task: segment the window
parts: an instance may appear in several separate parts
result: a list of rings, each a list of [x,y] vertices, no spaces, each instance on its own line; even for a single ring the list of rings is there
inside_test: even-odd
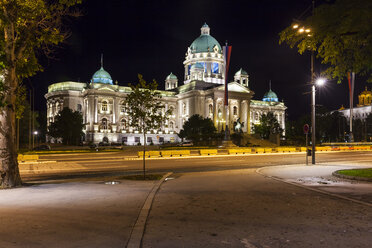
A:
[[[107,125],[107,120],[108,119],[104,118],[102,120],[102,124],[101,122],[102,129],[106,130],[108,126]]]
[[[140,137],[135,137],[135,143],[140,143]]]
[[[120,113],[125,113],[125,104],[123,100],[120,104]]]
[[[147,137],[147,143],[152,143],[152,137]]]
[[[164,143],[164,137],[159,137],[159,143]]]
[[[121,120],[121,125],[123,130],[127,128],[127,121],[124,119]]]
[[[122,143],[127,143],[127,137],[122,137]]]
[[[174,128],[174,123],[172,122],[170,122],[169,125],[170,130],[173,130]]]
[[[186,104],[184,102],[182,106],[183,106],[183,113],[185,116],[186,112]]]
[[[174,107],[172,106],[171,105],[169,109],[171,113],[171,115],[174,115]]]
[[[209,115],[213,115],[213,105],[211,104],[209,104]]]
[[[235,105],[233,108],[233,115],[237,115],[237,107]]]
[[[81,104],[77,104],[77,111],[81,112],[82,110],[82,105]]]
[[[219,73],[219,64],[214,62],[213,64],[212,62],[212,73],[216,73],[215,74]]]
[[[103,101],[102,103],[101,110],[103,111],[107,111],[107,101]]]

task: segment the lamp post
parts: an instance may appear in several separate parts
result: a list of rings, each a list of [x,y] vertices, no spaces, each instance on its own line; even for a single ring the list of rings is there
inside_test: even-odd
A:
[[[315,164],[315,147],[316,137],[315,135],[316,131],[316,127],[315,100],[316,89],[315,86],[322,86],[325,84],[326,80],[323,78],[318,78],[318,79],[314,81],[314,74],[312,74],[312,96],[311,105],[312,109],[311,114],[311,122],[312,126],[311,130],[312,134],[312,164]],[[312,62],[313,64],[313,59]]]

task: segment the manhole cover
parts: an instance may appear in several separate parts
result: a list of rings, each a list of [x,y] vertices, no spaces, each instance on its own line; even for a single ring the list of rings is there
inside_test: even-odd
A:
[[[120,184],[120,182],[116,181],[106,181],[108,182],[104,182],[104,184],[109,185],[113,185]]]

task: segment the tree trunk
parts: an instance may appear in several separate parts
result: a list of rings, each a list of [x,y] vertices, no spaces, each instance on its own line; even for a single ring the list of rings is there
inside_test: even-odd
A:
[[[145,181],[146,179],[146,172],[145,159],[146,143],[146,136],[145,131],[143,131],[144,137],[143,153],[143,175]]]
[[[6,101],[9,104],[0,111],[0,177],[0,188],[8,188],[18,186],[22,184],[19,172],[17,156],[15,141],[14,137],[16,136],[15,123],[15,113],[14,109],[16,97],[14,91],[17,85],[17,81],[15,72],[15,68],[10,68],[6,73],[4,82],[5,86],[9,88],[10,92],[7,94]]]

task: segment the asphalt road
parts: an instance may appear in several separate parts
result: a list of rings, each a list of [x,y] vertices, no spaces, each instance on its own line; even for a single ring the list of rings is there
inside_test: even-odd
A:
[[[45,162],[38,167],[49,167],[43,173],[35,174],[34,171],[20,171],[24,182],[43,179],[60,179],[82,177],[91,177],[118,174],[132,174],[141,173],[143,166],[143,160],[127,160],[132,158],[125,157],[121,152],[115,152],[111,153],[68,154],[46,155],[40,156],[40,160]],[[305,164],[305,153],[288,153],[284,154],[258,154],[239,156],[220,155],[209,157],[201,157],[197,156],[188,158],[146,159],[146,169],[149,173],[166,172],[182,173],[187,172],[196,172],[238,169],[255,168],[259,168],[265,166],[299,164]],[[318,152],[316,159],[317,163],[368,163],[372,164],[372,152],[366,151],[364,152]]]
[[[372,241],[372,207],[279,181],[256,173],[256,168],[267,166],[297,164],[305,164],[305,154],[266,154],[259,155],[199,157],[176,159],[151,159],[147,161],[148,172],[174,171],[173,179],[163,183],[157,193],[147,220],[141,247],[196,247],[289,248],[334,247],[344,248],[355,247],[369,248]],[[25,183],[43,179],[54,179],[77,178],[73,181],[38,183],[32,186],[0,191],[0,247],[14,248],[65,247],[73,248],[96,247],[125,247],[132,232],[132,229],[145,200],[154,183],[150,181],[119,180],[119,184],[106,184],[104,179],[85,180],[86,177],[138,173],[142,170],[142,160],[126,160],[121,153],[100,153],[96,154],[54,155],[42,156],[43,163],[20,166],[35,169],[30,171],[20,170]],[[328,153],[318,153],[316,162],[339,165],[351,163],[370,166],[372,162],[372,152],[332,152]],[[316,170],[322,166],[292,166],[287,168],[285,175],[291,174],[294,167]],[[276,169],[279,167],[270,167],[266,170]]]

